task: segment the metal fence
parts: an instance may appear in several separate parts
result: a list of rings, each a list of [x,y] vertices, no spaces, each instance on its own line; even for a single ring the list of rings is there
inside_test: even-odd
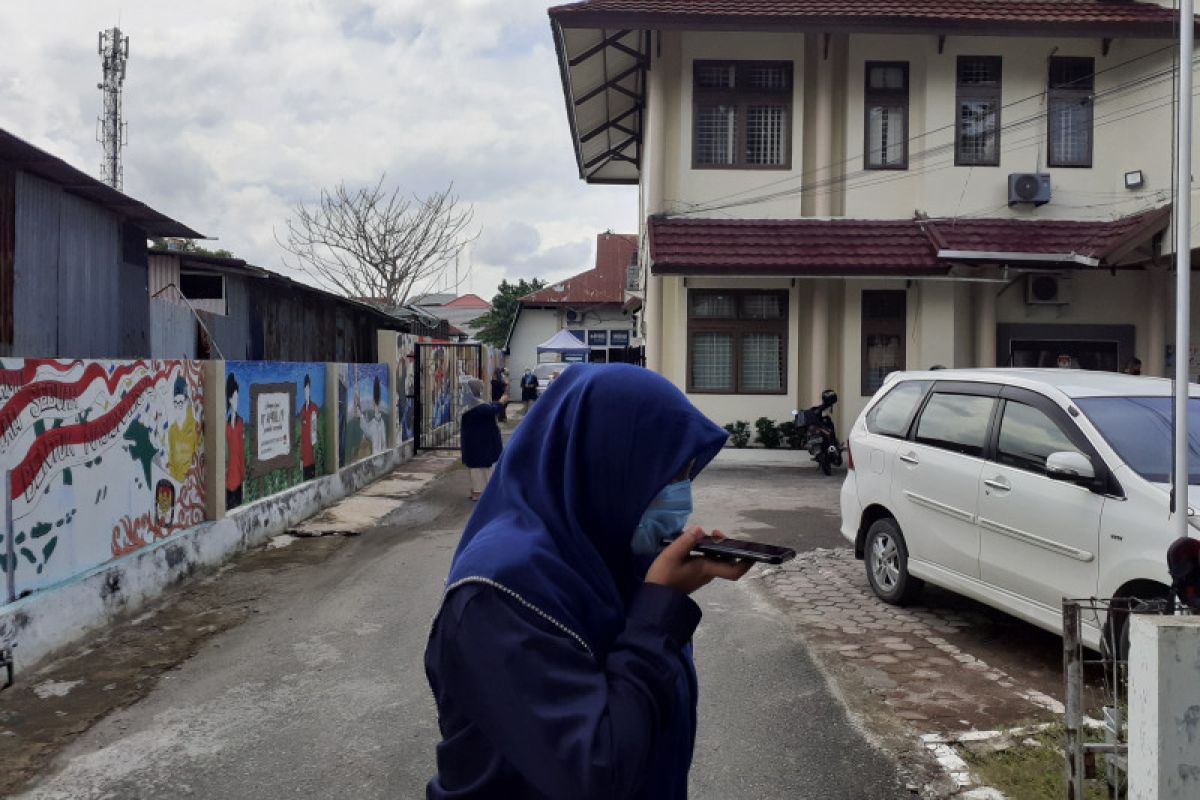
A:
[[[1172,599],[1142,600],[1135,598],[1063,600],[1063,643],[1064,647],[1066,794],[1067,800],[1084,800],[1088,782],[1101,782],[1110,800],[1128,798],[1128,621],[1131,614],[1171,614],[1176,610]],[[1102,633],[1099,653],[1084,646],[1084,625]],[[1089,706],[1101,715],[1098,720],[1088,715]]]

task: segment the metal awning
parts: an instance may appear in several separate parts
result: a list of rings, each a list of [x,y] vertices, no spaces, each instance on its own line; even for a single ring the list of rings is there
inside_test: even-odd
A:
[[[562,79],[567,111],[580,177],[592,184],[636,184],[639,178],[650,34],[644,30],[596,28],[565,28],[553,17],[551,24]]]

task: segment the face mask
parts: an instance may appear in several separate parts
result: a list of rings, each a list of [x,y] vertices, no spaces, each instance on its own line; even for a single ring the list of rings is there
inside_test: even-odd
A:
[[[675,536],[682,531],[693,510],[692,489],[690,479],[670,484],[657,495],[645,512],[634,533],[631,544],[634,555],[650,555],[658,553],[662,539]]]

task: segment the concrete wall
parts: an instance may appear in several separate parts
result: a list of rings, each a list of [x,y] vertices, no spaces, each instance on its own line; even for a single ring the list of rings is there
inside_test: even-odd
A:
[[[1130,617],[1129,709],[1129,800],[1192,800],[1200,795],[1200,634],[1200,616],[1154,616],[1136,615]]]
[[[334,466],[340,431],[336,414],[339,374],[365,378],[369,392],[378,373],[388,385],[391,365],[240,363],[185,361],[78,361],[1,358],[0,363],[0,472],[12,470],[14,525],[0,527],[0,575],[12,567],[17,601],[0,594],[0,648],[17,640],[20,663],[26,666],[85,632],[143,604],[163,588],[283,530],[385,472],[411,455],[411,446],[391,447],[387,422],[391,400],[381,398],[382,447],[370,439],[372,448],[341,471]],[[236,504],[230,501],[230,421],[252,416],[255,421],[242,427],[244,474]],[[246,399],[231,418],[225,388],[229,374],[235,374]],[[305,469],[304,435],[316,439],[311,476]],[[304,397],[303,374],[311,375],[311,395]],[[303,416],[310,404],[316,410],[306,427]],[[4,557],[10,535],[15,558]],[[270,423],[270,439],[259,429]]]

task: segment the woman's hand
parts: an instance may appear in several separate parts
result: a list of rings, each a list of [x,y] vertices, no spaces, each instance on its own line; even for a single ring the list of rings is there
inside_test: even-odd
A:
[[[695,527],[686,530],[673,542],[659,554],[649,569],[645,582],[666,586],[689,595],[716,578],[736,581],[746,574],[753,565],[751,561],[724,562],[691,555],[691,551],[706,534],[702,528]],[[725,538],[721,532],[715,531],[711,534],[715,538]]]

